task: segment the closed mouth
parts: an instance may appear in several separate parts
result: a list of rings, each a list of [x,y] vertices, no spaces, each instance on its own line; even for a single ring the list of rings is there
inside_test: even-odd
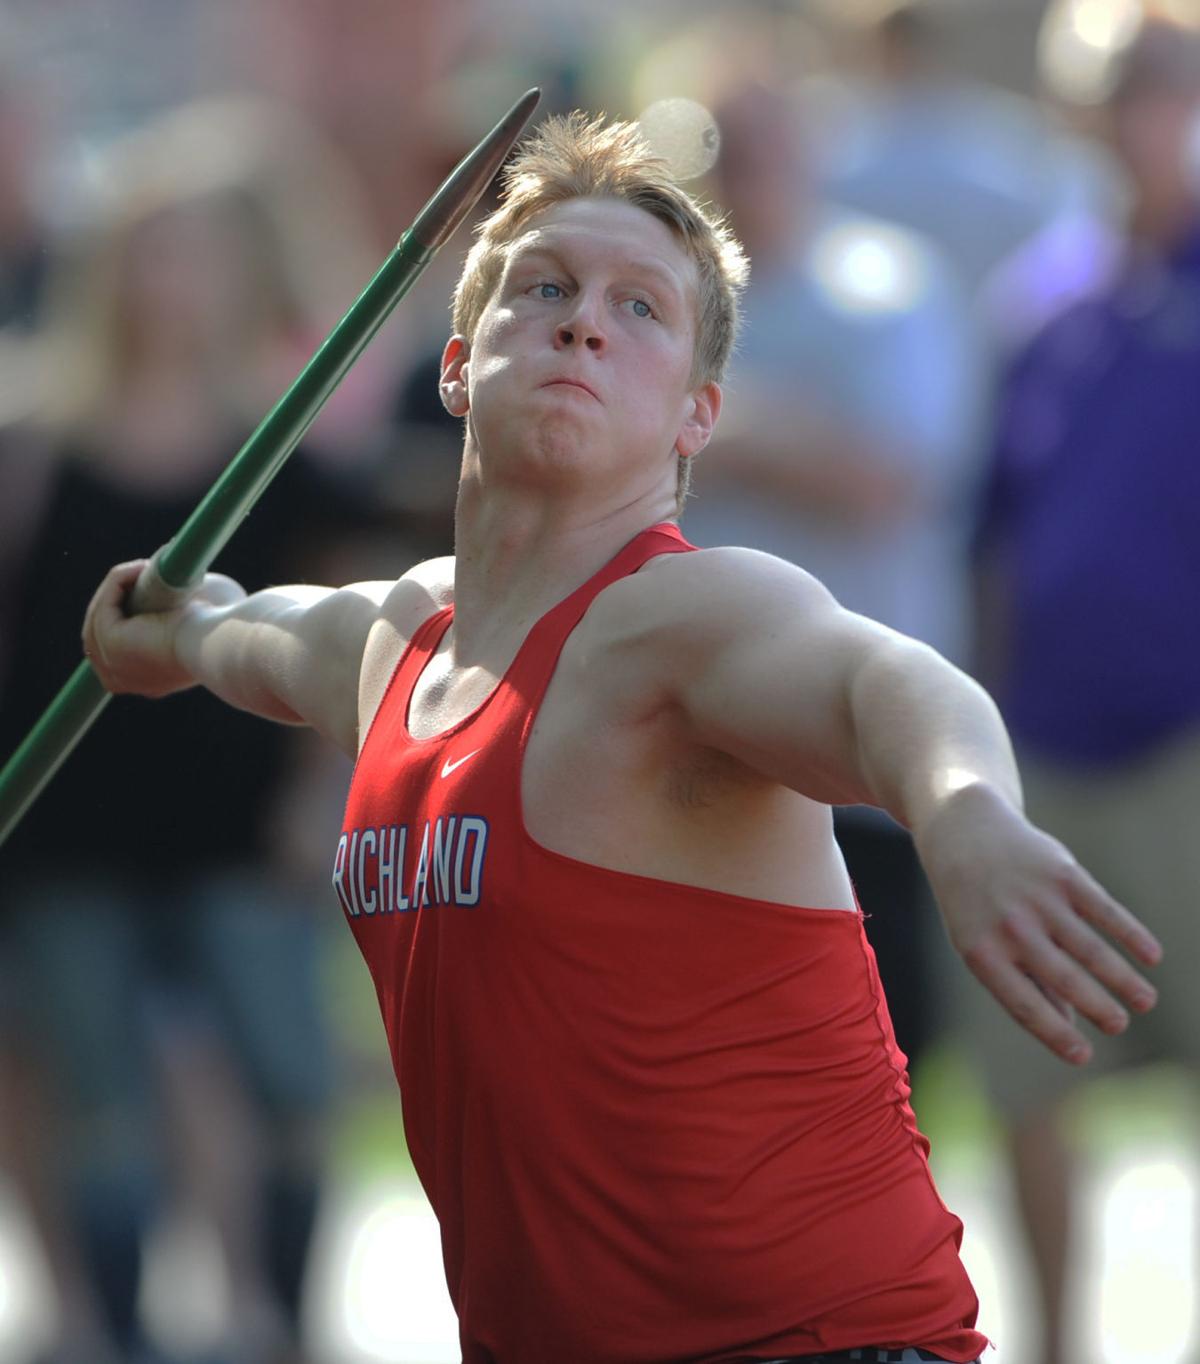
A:
[[[585,383],[579,380],[564,378],[556,378],[546,382],[542,387],[561,386],[567,386],[577,388],[587,393],[594,398],[598,400],[598,395]]]

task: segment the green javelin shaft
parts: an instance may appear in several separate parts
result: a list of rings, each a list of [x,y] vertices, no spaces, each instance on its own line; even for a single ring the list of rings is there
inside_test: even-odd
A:
[[[165,610],[186,600],[302,438],[324,404],[393,309],[439,249],[464,220],[494,176],[539,100],[538,90],[528,91],[474,150],[464,158],[430,200],[363,292],[227,467],[172,540],[155,554],[131,594],[131,611]],[[86,659],[79,666],[0,773],[0,846],[111,699]]]

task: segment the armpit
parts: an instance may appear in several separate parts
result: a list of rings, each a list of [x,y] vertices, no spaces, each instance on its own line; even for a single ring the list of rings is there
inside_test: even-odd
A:
[[[734,756],[710,747],[696,747],[668,766],[664,778],[664,788],[668,801],[678,808],[692,810],[713,808],[729,792],[761,785],[764,779]]]

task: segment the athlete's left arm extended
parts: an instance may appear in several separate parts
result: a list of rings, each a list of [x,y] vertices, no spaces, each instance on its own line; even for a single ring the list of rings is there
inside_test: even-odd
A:
[[[1068,1061],[1087,1061],[1091,1049],[1064,1006],[1073,1006],[1105,1032],[1118,1033],[1129,1023],[1125,1006],[1141,1012],[1154,1004],[1154,989],[1108,942],[1109,938],[1149,966],[1161,955],[1158,943],[1130,912],[1110,897],[1061,844],[1026,821],[1012,746],[995,704],[980,686],[928,647],[845,610],[809,575],[777,559],[747,550],[702,551],[660,573],[654,610],[675,698],[698,738],[819,802],[878,804],[911,831],[954,944],[975,974],[1023,1026]]]

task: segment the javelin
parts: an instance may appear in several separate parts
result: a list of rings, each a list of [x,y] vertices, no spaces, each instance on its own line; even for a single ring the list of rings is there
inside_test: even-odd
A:
[[[127,609],[133,613],[172,609],[193,594],[211,564],[284,464],[325,403],[398,302],[475,205],[495,175],[538,102],[539,90],[531,89],[518,101],[493,130],[459,163],[427,203],[368,285],[227,467],[170,542],[155,553],[131,593]],[[89,661],[83,660],[0,773],[0,846],[111,699]]]

